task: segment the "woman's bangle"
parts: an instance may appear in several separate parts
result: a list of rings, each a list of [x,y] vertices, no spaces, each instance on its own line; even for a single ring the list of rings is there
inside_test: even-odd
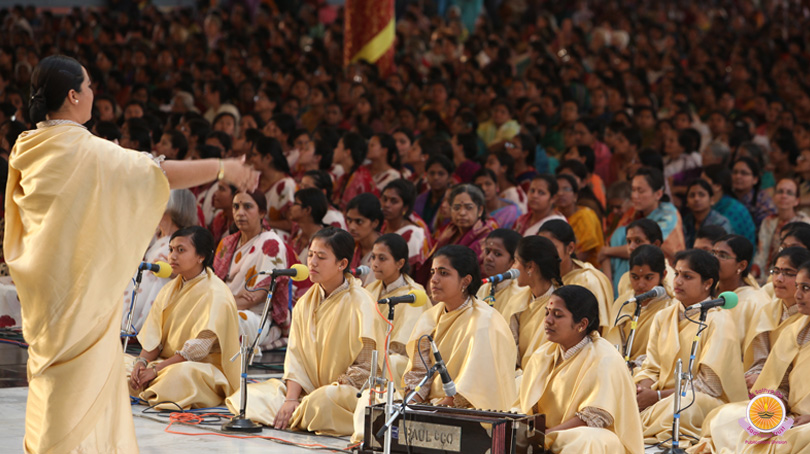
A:
[[[133,363],[133,368],[136,363],[142,363],[146,368],[148,365],[148,361],[144,358],[139,356],[139,357],[136,358]]]
[[[660,390],[657,390],[658,401],[661,401],[662,399],[662,395]]]
[[[225,170],[224,163],[222,159],[219,159],[218,163],[219,167],[219,168],[217,176],[217,181],[221,181],[224,179],[225,175]]]
[[[297,397],[296,399],[285,399],[285,402],[289,402],[292,401],[301,403],[300,402],[300,401]]]

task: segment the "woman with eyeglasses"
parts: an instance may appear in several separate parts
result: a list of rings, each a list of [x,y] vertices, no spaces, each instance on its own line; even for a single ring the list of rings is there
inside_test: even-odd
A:
[[[769,216],[759,225],[758,245],[752,268],[756,277],[763,283],[767,278],[767,274],[763,272],[772,261],[779,247],[782,230],[785,225],[792,222],[799,222],[810,223],[810,216],[802,212],[795,211],[799,203],[798,184],[794,179],[784,178],[777,183],[773,200],[776,206],[777,213]]]
[[[790,247],[798,247],[810,250],[810,225],[803,222],[791,222],[782,227],[781,236],[781,240],[778,252]],[[769,275],[766,284],[762,285],[762,290],[768,294],[769,298],[774,299],[773,275]]]
[[[639,415],[633,402],[634,386],[621,357],[610,343],[598,336],[599,308],[595,297],[588,289],[575,285],[562,287],[554,291],[548,302],[543,319],[543,326],[549,340],[531,354],[520,385],[519,402],[521,412],[527,414],[544,413],[546,418],[545,448],[554,453],[609,453],[640,454],[644,452]]]
[[[479,188],[471,184],[461,184],[452,189],[449,196],[449,202],[451,213],[451,221],[436,233],[436,242],[433,249],[435,251],[449,244],[455,244],[469,247],[474,252],[480,266],[482,259],[483,240],[498,227],[494,220],[487,216],[484,198],[483,194]]]
[[[574,254],[576,250],[577,239],[572,228],[567,222],[559,220],[551,220],[542,226],[537,234],[551,240],[557,249],[560,260],[560,272],[563,285],[580,285],[587,288],[593,292],[599,302],[600,330],[606,329],[609,325],[608,319],[613,301],[613,289],[609,279],[604,274],[589,263],[578,260]]]
[[[806,385],[810,369],[810,292],[810,262],[806,262],[799,267],[795,280],[796,286],[794,296],[798,312],[782,329],[782,335],[773,341],[771,353],[751,387],[754,390],[777,390],[782,396],[786,396],[783,402],[789,411],[784,417],[793,419],[793,425],[777,438],[770,438],[772,434],[752,436],[745,432],[737,420],[745,413],[750,402],[746,401],[725,405],[712,412],[705,421],[701,440],[690,452],[701,454],[734,452],[735,453],[749,453],[789,454],[805,451],[810,441],[810,389]],[[770,440],[779,441],[779,443],[766,444]]]
[[[753,252],[753,246],[745,237],[738,235],[726,235],[713,243],[711,252],[718,260],[720,265],[719,278],[716,294],[728,291],[736,293],[739,299],[736,307],[728,311],[735,323],[743,357],[748,357],[749,361],[743,363],[746,371],[750,365],[750,355],[746,356],[750,343],[759,332],[754,329],[761,309],[769,303],[770,299],[749,274]]]
[[[774,298],[765,305],[759,309],[756,324],[752,326],[746,339],[745,363],[750,366],[746,369],[746,382],[749,387],[753,385],[765,364],[772,347],[786,327],[798,317],[799,308],[796,304],[795,293],[798,270],[801,265],[810,260],[810,253],[807,249],[796,247],[789,247],[778,253],[770,273],[773,279]]]
[[[685,373],[690,361],[691,347],[698,331],[698,325],[692,321],[699,318],[699,311],[685,310],[689,306],[711,299],[719,278],[719,264],[717,259],[706,251],[693,249],[679,252],[675,257],[674,297],[680,302],[662,310],[655,316],[647,348],[647,357],[634,377],[637,388],[637,401],[642,423],[644,440],[648,444],[664,442],[672,436],[673,404],[676,380],[675,373],[676,361],[681,359]],[[739,344],[731,316],[724,310],[717,308],[708,311],[706,325],[700,337],[692,371],[695,400],[680,416],[681,446],[688,445],[687,437],[698,438],[706,415],[721,404],[743,400],[747,396],[740,355]]]

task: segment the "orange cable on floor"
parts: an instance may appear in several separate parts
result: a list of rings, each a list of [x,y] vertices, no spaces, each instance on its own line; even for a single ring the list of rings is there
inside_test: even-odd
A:
[[[238,435],[215,432],[210,432],[188,433],[171,430],[172,424],[179,423],[193,425],[199,425],[205,417],[214,416],[229,419],[233,416],[220,413],[211,413],[199,414],[175,412],[170,415],[169,423],[164,431],[171,434],[195,436],[200,435],[212,435],[230,438],[245,439],[265,439],[279,442],[283,444],[313,449],[322,449],[334,452],[349,452],[360,443],[352,445],[344,449],[336,448],[318,444],[296,443],[276,437],[257,435]]]

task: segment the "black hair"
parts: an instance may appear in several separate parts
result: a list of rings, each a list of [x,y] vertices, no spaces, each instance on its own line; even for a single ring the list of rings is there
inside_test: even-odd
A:
[[[460,184],[453,187],[449,196],[449,203],[452,205],[454,199],[459,195],[464,193],[468,194],[475,205],[482,210],[479,219],[483,221],[487,218],[486,204],[483,193],[480,188],[479,188],[473,184]]]
[[[272,158],[271,165],[275,170],[288,174],[290,172],[290,168],[287,159],[284,154],[281,144],[277,139],[270,137],[260,137],[254,145],[254,150],[262,157],[270,156]]]
[[[580,322],[584,319],[588,319],[588,325],[585,332],[586,336],[595,331],[599,328],[599,304],[594,294],[586,288],[578,285],[565,285],[555,290],[553,294],[563,300],[568,310],[572,314],[572,318],[575,324]]]
[[[425,170],[428,171],[433,165],[438,164],[446,170],[448,174],[452,175],[455,170],[455,166],[452,160],[451,160],[442,154],[432,154],[425,164]],[[423,139],[420,139],[420,143]]]
[[[754,246],[748,239],[740,235],[730,234],[713,241],[713,245],[721,242],[726,243],[736,256],[736,262],[738,263],[744,260],[747,261],[747,267],[741,272],[741,277],[744,278],[748,276],[751,267],[754,254]]]
[[[101,121],[95,124],[95,130],[98,136],[111,141],[120,140],[122,136],[121,130],[115,123],[107,121]]]
[[[513,139],[513,141],[520,141],[522,151],[526,152],[525,161],[526,166],[533,166],[535,159],[535,150],[537,146],[537,143],[534,138],[530,134],[522,132],[516,135]]]
[[[562,179],[566,180],[572,188],[572,189],[575,195],[579,190],[579,185],[575,177],[569,174],[557,174],[557,180]],[[559,183],[558,181],[558,185],[559,187]]]
[[[222,157],[222,151],[219,147],[212,145],[208,145],[204,143],[198,143],[196,146],[196,150],[198,154],[200,159],[218,159]]]
[[[404,259],[404,264],[400,269],[401,274],[408,274],[409,270],[409,251],[407,243],[401,235],[394,233],[388,233],[380,236],[373,244],[382,244],[388,247],[395,262]]]
[[[183,133],[179,131],[173,129],[162,133],[170,136],[171,144],[172,148],[177,148],[177,153],[176,160],[183,160],[187,154],[188,148],[188,141]]]
[[[594,150],[590,146],[582,145],[576,145],[576,146],[569,147],[568,151],[575,147],[579,156],[583,157],[585,160],[583,164],[589,173],[593,173],[595,169],[595,165],[596,159]]]
[[[497,177],[493,171],[485,167],[482,167],[473,175],[472,180],[473,184],[479,177],[485,177],[491,179],[497,186]]]
[[[152,142],[149,129],[134,122],[128,122],[128,134],[130,137],[130,141],[135,143],[138,151],[151,151],[152,147]]]
[[[402,200],[403,204],[407,209],[405,216],[406,218],[411,215],[417,194],[415,185],[409,180],[400,178],[392,181],[386,185],[381,193],[381,195],[390,189],[396,192],[399,198]]]
[[[648,167],[642,167],[635,173],[634,178],[639,176],[643,177],[648,184],[651,188],[653,192],[665,189],[664,188],[665,180],[662,172],[656,168]]]
[[[213,138],[219,142],[222,146],[223,155],[227,153],[231,150],[233,140],[231,136],[226,133],[222,131],[211,131],[206,137],[206,141]]]
[[[699,132],[693,128],[686,128],[678,132],[677,140],[680,146],[682,147],[685,154],[690,154],[699,151],[701,138]]]
[[[587,181],[587,177],[588,171],[586,165],[581,162],[582,161],[569,159],[570,160],[565,160],[560,163],[555,170],[556,175],[559,176],[563,170],[569,170],[578,178],[584,183]]]
[[[517,182],[514,170],[514,166],[515,162],[513,157],[505,151],[499,151],[491,155],[497,159],[500,165],[506,168],[505,175],[508,182],[514,185],[517,185]]]
[[[509,254],[511,259],[514,259],[518,244],[522,237],[519,233],[511,229],[498,228],[489,233],[486,239],[500,239]]]
[[[200,226],[190,226],[179,229],[170,236],[170,241],[178,237],[190,237],[191,241],[194,246],[197,255],[203,257],[203,266],[207,268],[213,267],[213,263],[216,246],[213,235],[209,230]]]
[[[320,157],[318,164],[318,168],[321,170],[328,171],[332,167],[333,161],[334,151],[334,147],[326,140],[315,140],[315,155]]]
[[[400,170],[401,168],[400,156],[396,146],[396,142],[392,135],[384,133],[373,134],[373,137],[377,137],[380,143],[381,148],[386,149],[386,160],[389,165],[396,170]]]
[[[42,59],[34,70],[31,76],[31,96],[29,108],[29,114],[31,121],[35,124],[45,120],[47,115],[60,109],[64,103],[71,89],[81,93],[84,80],[84,73],[81,64],[73,58],[62,55],[53,55]]]
[[[792,236],[798,240],[806,248],[810,249],[810,224],[800,221],[795,222],[790,222],[782,227],[780,240],[783,241],[788,236]]]
[[[627,227],[626,231],[628,231],[632,228],[639,228],[645,235],[651,244],[657,241],[661,244],[663,243],[663,233],[658,223],[648,218],[641,218],[630,223]]]
[[[731,166],[732,170],[736,164],[740,162],[744,163],[748,167],[752,174],[756,179],[756,182],[753,187],[753,191],[754,197],[751,203],[752,206],[756,206],[761,195],[760,190],[762,179],[762,169],[756,161],[748,157],[743,156],[736,159]],[[795,165],[795,161],[791,164]]]
[[[713,280],[709,293],[710,295],[714,293],[719,280],[719,263],[718,259],[708,252],[701,249],[689,249],[677,253],[674,258],[673,265],[680,261],[686,261],[691,269],[700,275],[701,281],[705,281],[711,279]],[[808,252],[808,258],[810,258],[810,252]]]
[[[456,118],[460,118],[471,131],[474,132],[478,129],[478,121],[477,117],[474,112],[468,109],[464,109],[459,111],[456,115]]]
[[[688,184],[686,192],[687,198],[689,193],[690,189],[695,186],[699,186],[708,192],[709,198],[712,198],[714,194],[714,191],[711,185],[706,181],[702,179],[698,178],[693,180]]]
[[[638,247],[630,254],[629,263],[630,268],[637,266],[649,266],[650,270],[662,276],[666,268],[666,260],[663,252],[659,247],[649,244],[645,244]]]
[[[353,209],[356,209],[360,215],[368,219],[372,222],[377,221],[376,232],[381,230],[384,219],[379,198],[370,193],[363,193],[356,196],[350,200],[346,207],[346,213]]]
[[[542,277],[547,280],[558,286],[562,285],[562,278],[560,274],[560,268],[561,260],[558,254],[556,247],[550,239],[541,236],[533,235],[521,238],[517,245],[516,252],[516,256],[523,264],[534,263],[537,267]]]
[[[456,135],[456,141],[458,145],[462,148],[464,155],[466,159],[471,160],[475,158],[478,153],[478,136],[474,131],[469,133],[464,133]]]
[[[792,131],[785,128],[778,128],[771,142],[779,147],[782,152],[788,155],[788,160],[790,164],[795,166],[800,153]],[[794,119],[795,121],[795,114]]]
[[[342,229],[331,226],[327,226],[316,233],[312,238],[310,244],[316,239],[320,239],[324,241],[328,247],[332,250],[336,257],[337,262],[345,258],[350,264],[354,255],[355,243],[354,239],[349,233]]]
[[[537,181],[542,181],[546,182],[548,191],[549,191],[551,197],[555,196],[559,189],[555,176],[548,174],[539,174],[532,178],[532,182]]]
[[[316,224],[323,224],[323,219],[327,212],[329,207],[326,197],[320,189],[316,188],[307,188],[296,191],[294,197],[300,202],[301,208],[310,208],[310,214]]]
[[[292,133],[295,129],[296,123],[295,119],[292,115],[281,113],[272,116],[270,121],[274,122],[276,126],[280,130],[282,134],[288,135]]]
[[[431,157],[438,156],[442,154],[442,146],[440,140],[424,137],[422,137],[417,140],[411,142],[413,143],[418,142],[421,150],[421,155],[427,155]],[[453,171],[448,172],[452,173]]]
[[[721,187],[724,195],[728,195],[733,197],[731,174],[731,171],[728,167],[721,164],[711,164],[703,168],[703,173],[710,179],[712,183]]]
[[[259,212],[262,213],[267,213],[267,200],[265,194],[260,191],[261,190],[256,189],[255,191],[241,191],[250,196],[256,204]],[[234,194],[234,198],[235,196],[238,194]]]
[[[707,239],[713,243],[720,239],[728,234],[725,229],[721,226],[717,225],[708,225],[704,226],[697,230],[696,235],[696,239],[703,238]]]
[[[434,257],[448,257],[451,267],[457,271],[461,279],[468,275],[471,276],[472,280],[466,289],[467,296],[474,297],[481,285],[481,277],[478,259],[473,251],[469,247],[452,244],[440,248],[436,253]]]
[[[238,129],[238,122],[236,117],[234,113],[230,112],[222,112],[218,114],[217,114],[211,123],[212,127],[215,126],[218,121],[222,118],[228,116],[232,118],[234,122],[235,128]]]
[[[619,129],[616,133],[623,136],[628,141],[631,146],[635,146],[637,149],[641,147],[642,142],[640,133],[637,127],[631,126],[633,127],[626,127]]]
[[[306,172],[305,172],[303,176],[309,176],[313,181],[318,189],[325,191],[325,193],[327,200],[331,200],[332,193],[333,189],[333,181],[329,173],[324,170],[311,170]]]
[[[352,132],[348,132],[340,139],[343,143],[344,149],[350,153],[353,163],[353,167],[350,169],[345,169],[347,173],[353,173],[362,165],[366,158],[367,154],[367,142],[360,134]]]
[[[576,244],[576,236],[570,224],[563,220],[557,219],[553,219],[543,223],[538,232],[538,235],[542,233],[547,232],[557,240],[561,242],[566,247],[572,243]],[[571,256],[572,259],[577,258],[572,251]]]
[[[800,247],[793,246],[782,250],[774,257],[773,262],[769,265],[774,266],[779,258],[786,258],[790,261],[791,265],[797,268],[801,265],[810,260],[810,250]]]

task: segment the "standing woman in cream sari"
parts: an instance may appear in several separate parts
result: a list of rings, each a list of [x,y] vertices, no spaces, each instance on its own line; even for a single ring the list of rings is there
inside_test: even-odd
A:
[[[577,239],[572,228],[567,222],[560,220],[550,220],[541,227],[538,234],[551,240],[557,249],[560,260],[560,270],[563,285],[579,285],[591,290],[599,302],[600,330],[604,332],[610,326],[609,316],[614,299],[612,285],[606,275],[589,263],[578,260],[575,255]]]
[[[448,396],[444,393],[441,380],[435,376],[416,393],[415,401],[466,408],[489,409],[506,412],[515,403],[517,396],[514,380],[504,379],[514,375],[515,345],[507,325],[503,318],[495,309],[475,298],[481,279],[477,258],[470,248],[458,245],[448,245],[439,249],[433,258],[429,283],[432,296],[438,303],[421,315],[414,328],[407,346],[409,362],[403,381],[407,393],[414,389],[426,374],[426,366],[431,368],[433,361],[427,336],[431,335],[446,364],[447,370],[455,383],[457,392],[456,396]]]
[[[294,309],[282,380],[271,379],[261,383],[249,385],[246,416],[250,419],[280,429],[298,429],[339,436],[353,434],[353,413],[358,403],[357,394],[370,374],[372,353],[385,340],[384,322],[374,307],[376,303],[362,286],[362,282],[345,272],[354,253],[354,240],[346,231],[332,227],[325,227],[314,236],[308,252],[308,265],[311,280],[314,284],[299,300]],[[225,401],[232,413],[238,411],[241,395],[239,390]]]
[[[371,268],[377,280],[366,286],[366,290],[370,293],[374,301],[379,301],[380,299],[406,295],[411,292],[425,292],[424,287],[416,282],[407,274],[409,270],[408,258],[409,254],[408,245],[400,235],[391,233],[380,236],[374,243],[371,254]],[[405,348],[415,324],[422,313],[430,308],[428,304],[418,307],[414,307],[408,304],[398,304],[394,310],[393,330],[390,335],[389,351],[391,367],[396,387],[400,384],[409,359]],[[379,304],[379,309],[387,321],[390,309],[387,304]]]
[[[526,414],[544,413],[546,417],[546,446],[552,453],[629,454],[642,454],[644,449],[638,412],[633,402],[634,386],[624,362],[613,346],[598,335],[599,307],[595,297],[588,289],[575,285],[556,289],[548,302],[543,326],[548,340],[530,356],[520,388],[520,410]]]
[[[130,388],[150,404],[162,409],[176,409],[175,403],[183,409],[213,407],[221,404],[239,385],[239,363],[229,360],[239,349],[239,333],[237,308],[230,290],[210,269],[213,263],[214,249],[213,235],[203,227],[193,226],[179,230],[171,235],[168,260],[176,277],[161,290],[138,336],[142,349],[140,355],[134,360],[129,383]]]
[[[672,436],[673,406],[673,396],[676,379],[674,373],[678,359],[682,360],[685,373],[688,368],[692,344],[699,326],[688,319],[697,320],[699,313],[695,310],[686,315],[685,308],[710,299],[718,281],[719,267],[718,260],[706,251],[694,249],[680,252],[675,257],[674,295],[680,303],[671,305],[658,313],[654,319],[647,348],[647,356],[634,378],[637,385],[637,400],[641,418],[645,443],[651,444],[665,441]],[[706,414],[719,405],[744,399],[746,394],[736,328],[730,315],[725,310],[716,308],[709,311],[706,322],[707,327],[700,336],[697,353],[693,367],[694,402],[680,415],[681,443],[688,446],[687,438],[697,439]],[[686,406],[690,402],[688,393],[682,405]]]
[[[42,60],[32,74],[30,114],[38,129],[21,134],[10,154],[6,200],[4,254],[21,301],[23,334],[29,344],[28,377],[29,383],[24,444],[25,452],[138,452],[122,363],[123,353],[119,337],[121,315],[120,296],[148,245],[167,202],[170,188],[188,188],[223,178],[242,188],[255,188],[257,175],[238,160],[165,161],[161,163],[150,155],[129,150],[93,135],[81,125],[91,120],[93,93],[87,72],[76,59],[52,55]]]

